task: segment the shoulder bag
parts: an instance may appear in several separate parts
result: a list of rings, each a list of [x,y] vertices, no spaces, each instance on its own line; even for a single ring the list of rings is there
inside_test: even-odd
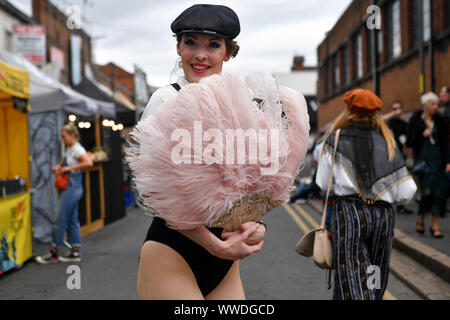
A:
[[[332,245],[331,240],[328,236],[328,232],[325,228],[325,224],[328,200],[330,192],[333,176],[333,169],[337,146],[340,133],[340,129],[336,131],[334,145],[334,149],[331,164],[327,192],[323,210],[321,223],[320,227],[309,232],[300,239],[296,246],[296,252],[306,257],[313,257],[314,262],[319,268],[331,270],[333,269],[332,256]]]

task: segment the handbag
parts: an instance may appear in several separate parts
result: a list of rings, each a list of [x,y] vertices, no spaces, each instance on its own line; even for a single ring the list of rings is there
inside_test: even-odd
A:
[[[412,172],[417,175],[419,174],[423,174],[427,172],[428,172],[428,170],[427,165],[425,161],[420,161],[415,164],[412,169]]]
[[[66,189],[67,187],[68,182],[69,178],[69,174],[67,173],[60,173],[62,174],[57,174],[55,178],[55,186],[58,190],[62,191]]]
[[[427,143],[425,142],[421,150],[417,160],[414,164],[412,171],[415,175],[419,175],[424,174],[429,172],[428,166],[425,160],[425,156],[428,151]],[[430,143],[434,144],[433,142]],[[430,136],[429,140],[431,138]]]
[[[298,242],[296,246],[296,252],[306,257],[310,257],[313,256],[313,261],[319,268],[331,270],[333,269],[332,256],[332,244],[325,226],[327,207],[333,176],[333,171],[334,163],[340,131],[340,129],[336,131],[334,144],[334,148],[330,170],[329,178],[325,202],[324,205],[320,227],[313,230],[305,234]]]

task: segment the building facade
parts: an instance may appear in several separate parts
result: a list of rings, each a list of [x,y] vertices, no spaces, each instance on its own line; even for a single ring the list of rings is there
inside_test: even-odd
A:
[[[26,24],[30,24],[35,25],[39,23],[22,12],[5,0],[0,0],[0,50],[13,51],[13,33],[14,25]]]
[[[50,0],[32,0],[33,18],[46,27],[46,41],[47,63],[56,63],[60,71],[60,81],[65,84],[74,86],[78,85],[85,73],[85,67],[91,65],[92,61],[92,51],[91,38],[87,33],[83,31],[82,26],[70,28],[70,24],[68,24],[68,16],[57,7]]]
[[[392,102],[396,100],[402,101],[406,111],[410,111],[420,109],[420,95],[425,92],[438,91],[441,86],[450,86],[450,0],[354,0],[348,7],[318,47],[319,76],[318,85],[318,123],[319,129],[334,120],[344,108],[343,96],[345,92],[354,88],[363,88],[372,90],[380,96],[384,103],[383,112],[388,111]],[[380,30],[373,24],[379,16],[381,20]],[[376,5],[373,10],[368,7]],[[376,16],[378,8],[380,15]]]
[[[127,71],[114,63],[111,62],[105,65],[93,65],[93,69],[96,80],[110,89],[115,93],[120,92],[120,94],[126,97],[130,102],[134,104],[135,98],[134,87],[135,89],[134,78],[134,74]]]

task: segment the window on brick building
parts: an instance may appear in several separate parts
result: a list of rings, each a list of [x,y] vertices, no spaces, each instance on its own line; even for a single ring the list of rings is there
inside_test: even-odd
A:
[[[447,28],[450,28],[450,0],[447,0],[446,6],[447,6],[446,20]]]
[[[412,35],[412,47],[417,47],[419,43],[419,16],[420,12],[418,9],[418,0],[412,0],[410,3],[411,8],[410,6],[411,16],[410,14],[411,19],[410,23],[411,27],[410,31]]]
[[[329,67],[329,61],[327,60],[324,65],[324,69],[325,85],[325,92],[324,96],[326,97],[330,95],[332,91],[331,90],[331,81]]]
[[[371,68],[372,62],[371,63],[372,55],[372,32],[376,32],[376,30],[371,30],[367,28],[366,29],[366,53],[365,57],[366,67],[367,72],[369,73],[371,72]]]
[[[329,59],[327,63],[327,81],[328,85],[327,87],[328,91],[328,95],[332,94],[334,89],[333,84],[333,67],[331,61],[331,59]]]
[[[340,73],[339,62],[339,58],[338,53],[336,53],[333,58],[334,74],[334,90],[336,91],[339,89],[340,85]]]
[[[5,30],[5,40],[4,47],[6,51],[13,51],[13,43],[12,39],[13,35],[11,31]]]
[[[426,41],[430,40],[431,36],[431,0],[423,0],[423,33],[424,41]]]
[[[346,43],[342,49],[342,57],[343,65],[342,72],[343,86],[347,86],[349,84],[350,78],[350,73],[349,54],[348,46]]]
[[[418,47],[420,40],[420,32],[419,27],[420,23],[419,20],[420,14],[422,14],[423,28],[422,30],[423,34],[423,40],[426,41],[430,40],[431,36],[431,0],[427,0],[419,1],[415,0],[411,2],[411,20],[412,32],[413,40],[412,38],[413,47]],[[419,4],[420,2],[423,3],[423,7],[421,10]]]
[[[360,33],[359,33],[353,37],[353,46],[354,50],[353,54],[354,60],[354,79],[357,79],[362,78],[363,74],[363,59],[362,42],[362,38]]]
[[[378,54],[384,53],[383,52],[383,31],[381,30],[380,29],[377,33],[377,40]]]
[[[324,99],[327,95],[327,76],[326,67],[324,64],[320,69],[321,80],[320,87],[320,100]]]
[[[401,23],[400,16],[401,18],[400,11],[400,0],[396,0],[392,2],[391,13],[391,18],[392,50],[391,56],[392,58],[396,58],[401,55],[402,50],[401,45]]]
[[[387,40],[386,45],[386,56],[388,61],[393,59],[397,57],[401,54],[401,43],[400,10],[400,0],[395,0],[387,3],[386,12],[387,16],[386,23]],[[413,2],[417,0],[411,1]]]

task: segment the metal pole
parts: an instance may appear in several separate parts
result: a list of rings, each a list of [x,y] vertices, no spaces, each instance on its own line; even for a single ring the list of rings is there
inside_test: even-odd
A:
[[[380,96],[379,80],[378,70],[378,53],[377,34],[378,30],[375,28],[369,31],[371,36],[370,37],[372,54],[371,55],[371,66],[373,82],[374,93],[379,96]],[[376,5],[376,0],[371,0],[371,5]]]

